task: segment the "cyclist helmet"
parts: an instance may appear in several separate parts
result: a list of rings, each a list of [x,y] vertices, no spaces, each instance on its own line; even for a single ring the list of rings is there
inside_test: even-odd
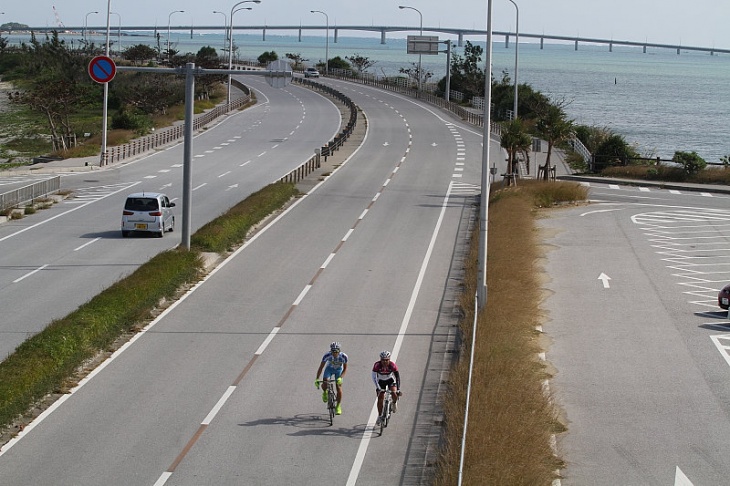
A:
[[[391,354],[389,351],[385,350],[380,353],[380,358],[383,359],[389,359],[391,355]]]
[[[331,352],[337,351],[338,352],[340,351],[341,347],[341,343],[339,342],[333,342],[330,344],[330,348]]]

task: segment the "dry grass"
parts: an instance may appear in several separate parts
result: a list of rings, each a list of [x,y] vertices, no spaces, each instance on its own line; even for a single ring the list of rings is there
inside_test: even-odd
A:
[[[723,184],[730,185],[730,168],[717,166],[710,166],[694,174],[688,174],[682,167],[662,165],[657,166],[637,165],[633,166],[624,166],[608,167],[601,172],[601,175],[608,177],[614,177],[671,182],[683,182],[713,184]]]
[[[473,381],[463,480],[464,485],[550,485],[562,464],[551,448],[551,436],[564,429],[558,418],[558,412],[545,392],[543,383],[549,376],[545,366],[537,356],[542,351],[537,327],[540,323],[540,294],[538,234],[534,222],[537,207],[546,201],[560,202],[585,200],[587,191],[578,184],[525,181],[518,188],[498,189],[493,192],[489,209],[487,272],[487,304],[478,321]],[[477,277],[478,233],[474,233],[466,270],[462,303],[466,315],[461,327],[463,348],[459,362],[451,372],[450,389],[452,394],[445,404],[447,421],[445,443],[435,482],[436,486],[457,484],[467,378]]]

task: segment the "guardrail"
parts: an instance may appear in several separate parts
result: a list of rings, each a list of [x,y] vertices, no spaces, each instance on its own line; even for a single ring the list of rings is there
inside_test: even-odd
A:
[[[160,131],[150,135],[136,139],[126,144],[108,148],[105,152],[100,165],[108,165],[154,149],[180,139],[184,137],[184,125],[180,124]],[[220,105],[194,118],[193,130],[197,131],[218,117],[238,109],[251,101],[250,89],[238,81],[232,79],[232,84],[244,92],[244,96],[232,100],[230,105]]]
[[[373,86],[378,88],[400,93],[415,98],[421,99],[452,112],[463,120],[473,125],[483,127],[483,116],[467,109],[457,103],[451,102],[428,92],[422,91],[404,86],[402,82],[396,80],[403,79],[396,77],[393,82],[385,78],[385,80],[371,75],[365,75],[355,76],[352,71],[344,70],[334,70],[330,76],[352,82]],[[490,132],[498,135],[502,132],[499,123],[491,122]]]
[[[60,190],[60,175],[52,178],[41,181],[10,191],[0,194],[0,211],[4,211],[21,205],[33,202],[36,198],[44,197]]]
[[[333,88],[308,79],[300,78],[293,78],[293,81],[323,92],[335,98],[343,103],[349,108],[350,114],[348,121],[346,125],[341,132],[336,135],[333,140],[320,148],[315,155],[295,169],[283,177],[278,180],[281,182],[297,182],[304,178],[321,166],[321,156],[325,160],[342,146],[352,133],[357,123],[358,111],[357,105],[347,96]]]

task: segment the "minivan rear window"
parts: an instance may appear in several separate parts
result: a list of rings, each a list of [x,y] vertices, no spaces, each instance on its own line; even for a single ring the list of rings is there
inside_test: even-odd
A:
[[[127,198],[125,205],[125,209],[132,211],[155,211],[159,209],[158,200],[155,198]]]

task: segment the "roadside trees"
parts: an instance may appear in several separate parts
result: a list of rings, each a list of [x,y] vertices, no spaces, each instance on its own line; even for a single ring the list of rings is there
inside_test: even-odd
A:
[[[544,180],[548,181],[552,150],[554,146],[570,138],[573,133],[573,121],[568,119],[562,108],[559,104],[545,104],[536,107],[537,119],[536,128],[547,142],[548,146],[546,161],[544,168],[543,175]]]
[[[527,133],[520,118],[501,123],[502,129],[500,137],[500,145],[508,152],[508,173],[515,173],[515,163],[518,154],[523,154],[526,161],[526,169],[528,174],[530,173],[529,152],[531,147],[532,137]]]
[[[345,59],[350,62],[355,69],[358,75],[362,74],[369,68],[373,66],[377,62],[371,60],[367,57],[355,53],[353,56],[346,56]]]

